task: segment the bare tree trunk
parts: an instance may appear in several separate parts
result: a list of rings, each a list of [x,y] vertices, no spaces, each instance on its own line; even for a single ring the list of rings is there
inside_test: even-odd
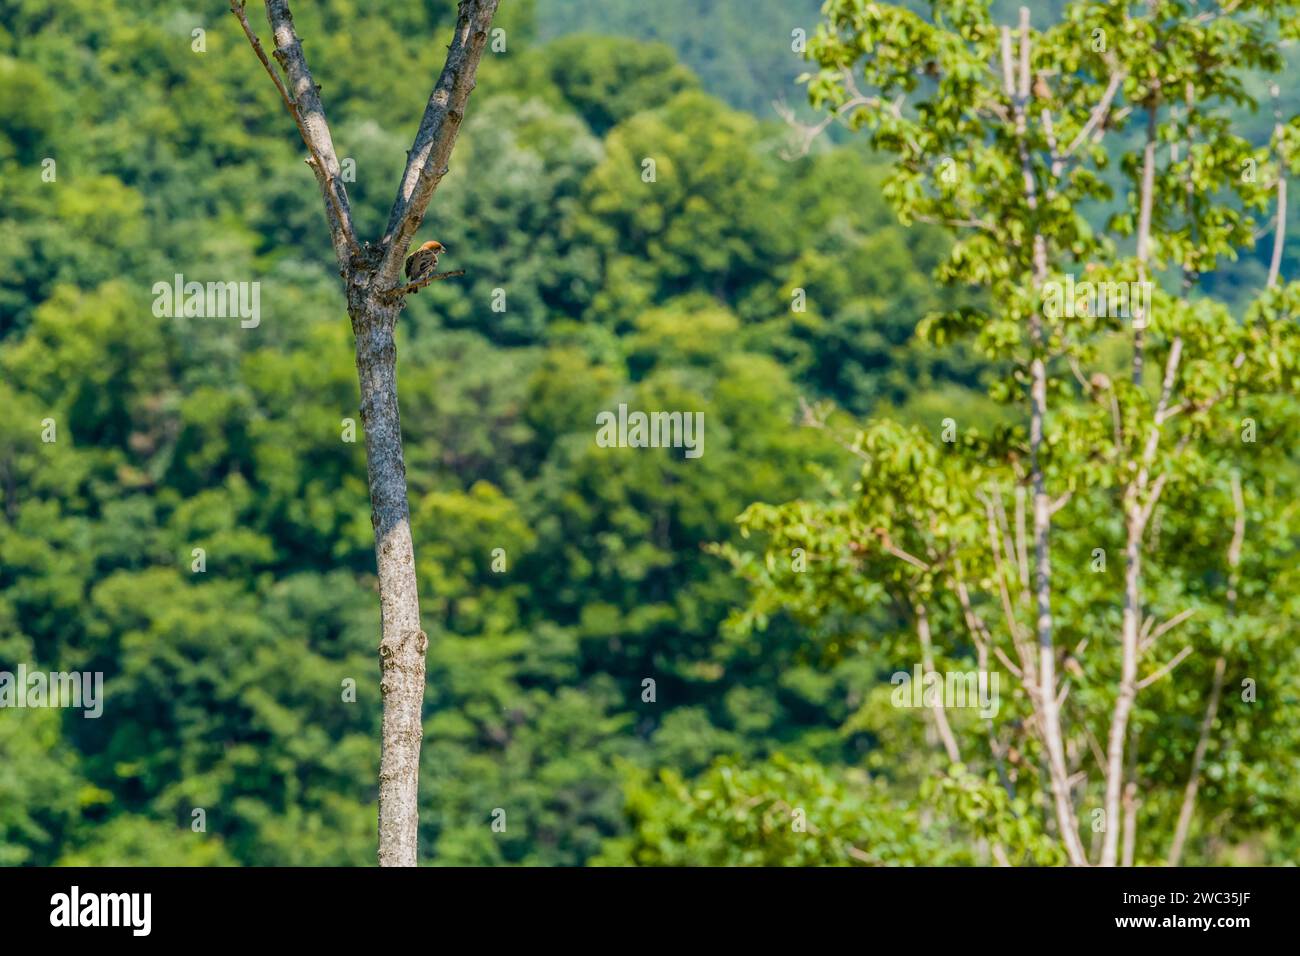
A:
[[[1054,802],[1056,817],[1068,857],[1073,865],[1087,865],[1087,858],[1078,834],[1061,731],[1056,687],[1051,600],[1051,566],[1049,546],[1052,506],[1046,490],[1041,456],[1047,412],[1047,372],[1042,354],[1046,345],[1041,316],[1035,312],[1030,319],[1030,339],[1033,352],[1030,364],[1030,475],[1032,499],[1035,576],[1034,587],[1036,608],[1035,627],[1039,650],[1038,682],[1035,699],[1040,731],[1047,753],[1048,771]],[[1013,102],[1016,136],[1027,207],[1032,215],[1038,212],[1038,191],[1026,140],[1026,107],[1030,98],[1030,70],[1031,52],[1029,8],[1019,8],[1018,50],[1018,70],[1013,62],[1010,28],[1002,28],[1001,49],[1005,93]],[[1048,277],[1048,257],[1045,237],[1037,230],[1033,236],[1032,265],[1035,287],[1041,289]]]
[[[1267,278],[1267,288],[1272,289],[1278,284],[1285,237],[1287,209],[1287,158],[1283,146],[1283,129],[1278,101],[1279,91],[1278,85],[1274,83],[1271,88],[1274,104],[1275,125],[1274,130],[1274,139],[1278,146],[1280,153],[1278,160],[1278,180],[1276,186],[1276,221],[1270,266]]]
[[[1139,282],[1149,282],[1148,268],[1154,185],[1158,100],[1154,98],[1148,109],[1148,120],[1139,207],[1136,250],[1139,268]],[[1134,316],[1132,374],[1134,384],[1141,385],[1144,373],[1144,329],[1150,317],[1144,313],[1139,316]]]
[[[1136,253],[1139,271],[1139,282],[1149,282],[1148,268],[1154,194],[1154,184],[1161,83],[1157,77],[1152,77],[1152,92],[1147,103],[1147,125],[1143,161],[1136,243]],[[1132,381],[1139,386],[1143,383],[1145,353],[1144,330],[1149,317],[1143,313],[1140,322],[1134,321],[1132,372]],[[1148,0],[1147,7],[1154,28],[1157,9],[1157,0]]]
[[[414,865],[417,855],[418,781],[427,638],[421,627],[396,385],[396,351],[392,332],[398,309],[377,307],[363,302],[351,311],[361,395],[360,411],[365,434],[368,474],[381,606],[381,690],[383,702],[382,747],[379,781],[379,861],[381,865]]]
[[[1133,726],[1131,724],[1127,752],[1127,761],[1126,780],[1123,798],[1124,824],[1121,866],[1132,867],[1135,861],[1136,847],[1137,815],[1142,801],[1138,795],[1137,766],[1137,756],[1138,744]]]
[[[447,168],[498,0],[459,0],[457,22],[445,63],[422,117],[382,239],[359,247],[326,115],[285,0],[264,0],[275,43],[274,56],[285,76],[273,68],[245,14],[245,0],[230,0],[230,5],[255,53],[274,83],[310,154],[308,159],[324,198],[328,225],[345,288],[355,344],[381,607],[381,690],[383,702],[378,825],[378,862],[385,866],[415,866],[418,854],[418,788],[427,638],[421,626],[398,403],[394,329],[406,295],[431,281],[461,274],[444,272],[406,285],[397,285],[399,270],[428,205]]]
[[[1106,827],[1101,866],[1115,866],[1118,859],[1120,820],[1126,731],[1138,690],[1137,674],[1142,606],[1142,549],[1145,532],[1164,486],[1166,474],[1149,482],[1164,424],[1169,412],[1169,403],[1181,358],[1182,340],[1176,337],[1172,342],[1159,397],[1135,479],[1125,488],[1124,505],[1126,525],[1124,601],[1121,634],[1121,680],[1112,716],[1108,741],[1104,807]]]
[[[1141,802],[1137,795],[1137,783],[1131,780],[1126,783],[1123,800],[1124,814],[1124,835],[1121,865],[1125,867],[1133,867],[1135,857],[1137,813]]]
[[[1125,574],[1121,640],[1122,656],[1120,683],[1110,725],[1107,754],[1104,812],[1105,832],[1101,865],[1114,866],[1117,861],[1124,759],[1124,746],[1130,713],[1136,697],[1139,618],[1141,613],[1141,549],[1143,526],[1140,505],[1131,504],[1126,520]]]
[[[1129,717],[1137,694],[1138,644],[1142,610],[1142,548],[1147,516],[1151,513],[1141,498],[1147,472],[1144,465],[1141,482],[1126,489],[1125,509],[1124,594],[1121,634],[1121,675],[1108,738],[1104,809],[1105,834],[1100,864],[1114,867],[1118,861],[1125,743]],[[1153,91],[1147,105],[1147,123],[1139,201],[1136,249],[1140,282],[1150,282],[1148,270],[1152,223],[1159,103],[1159,81],[1155,79]],[[1145,347],[1145,327],[1150,318],[1143,309],[1133,320],[1132,382],[1140,387],[1144,377]],[[1154,2],[1148,2],[1148,8],[1154,14]],[[1155,426],[1157,436],[1161,423],[1158,419]],[[1166,381],[1166,394],[1171,383]]]
[[[1277,185],[1277,209],[1278,225],[1276,229],[1269,272],[1267,282],[1267,288],[1274,288],[1278,284],[1284,243],[1285,219],[1287,212],[1287,182],[1283,174]]]
[[[1042,358],[1034,358],[1031,369],[1031,469],[1035,565],[1036,627],[1039,648],[1038,701],[1042,736],[1047,750],[1049,774],[1059,829],[1072,865],[1086,865],[1087,859],[1077,830],[1061,731],[1056,688],[1053,624],[1050,605],[1051,585],[1051,567],[1049,545],[1051,502],[1045,490],[1040,455],[1046,411],[1046,375]]]

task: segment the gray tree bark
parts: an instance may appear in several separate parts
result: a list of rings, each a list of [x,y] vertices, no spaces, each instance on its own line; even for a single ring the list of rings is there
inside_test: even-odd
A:
[[[1030,480],[1033,518],[1035,627],[1039,652],[1037,682],[1033,695],[1037,720],[1045,751],[1058,828],[1071,865],[1087,866],[1086,854],[1079,838],[1062,735],[1057,687],[1051,606],[1052,568],[1050,553],[1052,502],[1047,492],[1042,456],[1047,418],[1047,369],[1043,354],[1047,350],[1041,317],[1035,313],[1030,318]],[[1039,208],[1039,193],[1027,142],[1027,108],[1031,98],[1030,69],[1031,61],[1030,10],[1022,6],[1019,11],[1019,66],[1013,58],[1010,28],[1001,28],[1001,55],[1004,89],[1012,104],[1026,204],[1032,213]],[[1047,237],[1036,231],[1032,245],[1032,267],[1034,287],[1041,290],[1048,277]]]
[[[380,595],[381,617],[380,661],[383,713],[379,786],[378,861],[383,866],[416,866],[418,841],[418,783],[427,638],[421,627],[398,404],[394,329],[407,294],[437,279],[450,278],[461,273],[443,273],[416,283],[397,285],[399,271],[436,188],[445,174],[499,0],[460,0],[455,29],[445,63],[428,102],[407,161],[384,235],[375,243],[357,244],[347,197],[324,109],[292,20],[287,0],[264,0],[275,45],[273,55],[284,76],[272,65],[245,14],[245,0],[231,0],[231,9],[298,128],[323,197],[330,234],[346,290],[347,307],[354,335]]]

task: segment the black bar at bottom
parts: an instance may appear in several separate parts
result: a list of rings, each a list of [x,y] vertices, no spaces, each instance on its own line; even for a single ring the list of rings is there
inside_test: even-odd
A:
[[[148,940],[210,944],[263,941],[340,945],[352,940],[373,945],[403,925],[422,945],[493,943],[513,937],[529,942],[619,944],[644,936],[683,943],[708,938],[768,942],[787,932],[813,942],[825,933],[845,931],[861,942],[1008,938],[1060,943],[1104,937],[1185,940],[1192,934],[1222,944],[1256,932],[1294,934],[1300,915],[1300,869],[1067,870],[983,869],[585,869],[144,869],[0,869],[0,938],[8,945],[29,938],[56,943],[76,935],[80,944],[96,939],[130,945]],[[1020,936],[1033,929],[1049,935]]]

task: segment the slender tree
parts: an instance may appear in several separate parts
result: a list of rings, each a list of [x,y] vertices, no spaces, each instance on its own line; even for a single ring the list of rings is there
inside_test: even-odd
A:
[[[988,290],[987,306],[927,317],[918,331],[936,345],[968,335],[999,374],[991,390],[1024,423],[1006,430],[964,423],[936,445],[927,433],[877,422],[845,442],[865,462],[855,501],[751,509],[744,526],[775,535],[767,566],[732,557],[783,604],[822,620],[834,604],[864,608],[884,596],[919,639],[922,669],[965,645],[1018,686],[1024,712],[987,730],[987,760],[1014,799],[1006,766],[1010,753],[1035,756],[1017,775],[1038,777],[1049,813],[1042,830],[1074,866],[1165,857],[1164,849],[1138,843],[1140,775],[1175,773],[1169,765],[1139,760],[1138,696],[1156,685],[1194,681],[1198,698],[1210,697],[1188,773],[1171,860],[1182,855],[1227,667],[1249,654],[1241,615],[1276,616],[1281,604],[1256,590],[1249,610],[1234,596],[1242,553],[1241,482],[1256,485],[1261,508],[1279,508],[1268,451],[1255,441],[1256,415],[1267,409],[1276,428],[1290,412],[1300,351],[1295,322],[1300,284],[1281,285],[1276,268],[1244,316],[1194,294],[1196,278],[1255,242],[1254,212],[1275,204],[1274,260],[1280,264],[1285,225],[1285,183],[1297,122],[1276,116],[1271,146],[1259,147],[1231,128],[1225,102],[1252,103],[1243,76],[1282,69],[1278,38],[1297,34],[1295,3],[1235,1],[1202,10],[1177,0],[1071,3],[1060,22],[1035,29],[1024,6],[1015,25],[996,23],[982,0],[934,0],[931,18],[900,6],[831,0],[809,52],[819,69],[807,78],[814,105],[869,133],[872,145],[895,160],[885,189],[903,221],[940,223],[955,239],[940,278]],[[1196,500],[1206,484],[1231,472],[1237,531],[1227,548],[1203,546],[1220,534]],[[796,545],[818,555],[811,584],[777,573],[771,557]],[[938,706],[928,708],[947,756],[979,763]],[[1183,663],[1197,651],[1215,662],[1212,674]],[[1167,822],[1173,800],[1164,794],[1149,816]],[[1119,554],[1120,581],[1111,584],[1106,552]],[[838,582],[859,575],[871,582],[845,593]],[[1089,849],[1080,828],[1085,818],[1094,835]]]
[[[421,627],[398,404],[394,329],[407,295],[428,284],[460,273],[438,273],[413,282],[399,283],[399,275],[411,241],[448,166],[499,0],[460,0],[455,28],[443,68],[430,96],[408,157],[384,233],[376,242],[359,242],[325,111],[286,0],[264,0],[274,42],[273,65],[247,17],[245,0],[231,0],[231,9],[295,123],[309,154],[307,160],[319,184],[354,335],[381,605],[381,658],[383,709],[379,791],[378,862],[386,867],[417,865],[418,791],[427,637]]]

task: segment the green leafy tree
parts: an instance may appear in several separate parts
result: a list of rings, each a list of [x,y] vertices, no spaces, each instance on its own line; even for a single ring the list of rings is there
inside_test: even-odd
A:
[[[1069,4],[1060,22],[1035,30],[1024,7],[1015,26],[996,24],[982,2],[935,2],[931,18],[898,6],[832,1],[809,51],[819,70],[808,78],[812,101],[869,135],[872,147],[895,158],[884,189],[903,222],[938,222],[956,235],[939,277],[988,289],[988,305],[931,314],[917,331],[936,347],[964,336],[1003,373],[990,383],[990,396],[1020,412],[1011,427],[982,428],[956,406],[941,429],[903,428],[882,419],[855,432],[816,410],[808,420],[833,431],[862,462],[859,481],[820,500],[751,508],[741,523],[770,537],[766,555],[731,554],[759,589],[746,623],[761,623],[777,608],[851,629],[865,617],[914,635],[914,657],[926,674],[973,666],[1012,687],[994,721],[950,714],[940,695],[926,705],[952,777],[995,775],[1013,800],[1025,793],[1070,864],[1179,860],[1213,734],[1223,758],[1252,736],[1275,754],[1290,754],[1290,699],[1281,693],[1263,707],[1240,684],[1283,688],[1295,675],[1295,649],[1285,644],[1263,659],[1250,636],[1284,626],[1290,598],[1271,588],[1243,594],[1242,554],[1266,577],[1285,572],[1293,545],[1273,537],[1297,473],[1281,437],[1293,422],[1300,284],[1282,285],[1275,274],[1242,316],[1194,293],[1197,278],[1254,240],[1256,220],[1288,173],[1285,123],[1266,146],[1235,135],[1226,102],[1250,102],[1241,80],[1248,70],[1276,71],[1282,64],[1269,22],[1294,35],[1294,5],[1267,2],[1195,15],[1178,2]],[[1257,766],[1216,767],[1215,800],[1198,811],[1251,832],[1251,814],[1234,815],[1235,790],[1288,804],[1296,797],[1295,765],[1263,754]],[[1098,203],[1112,202],[1111,149],[1130,123],[1146,131],[1118,160],[1122,198],[1102,226],[1089,218]],[[1205,715],[1184,709],[1180,727],[1166,708],[1205,702]],[[806,549],[808,570],[791,568],[791,548]],[[1116,308],[1115,288],[1132,296]]]
[[[701,776],[689,781],[676,771],[664,771],[656,786],[637,773],[629,788],[628,811],[635,824],[632,836],[610,842],[596,864],[655,866],[953,865],[973,862],[969,852],[947,840],[942,824],[917,825],[917,808],[898,801],[881,781],[870,780],[860,771],[835,772],[815,764],[801,763],[779,756],[750,767],[722,761]]]

